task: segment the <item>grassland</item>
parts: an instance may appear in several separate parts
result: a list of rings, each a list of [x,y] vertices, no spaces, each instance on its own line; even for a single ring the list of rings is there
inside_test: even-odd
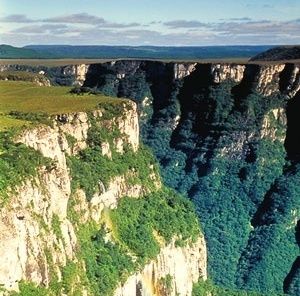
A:
[[[103,63],[113,61],[119,59],[0,59],[0,65],[17,65],[34,66],[57,67],[61,67],[70,65],[91,64]],[[300,64],[300,59],[281,60],[271,61],[262,61],[258,60],[252,61],[247,58],[241,58],[233,57],[231,58],[206,58],[198,59],[200,58],[190,59],[152,59],[143,58],[145,59],[135,58],[123,58],[120,60],[147,60],[158,61],[166,63],[175,62],[190,62],[204,64],[215,63],[238,64],[245,64],[268,65],[280,64],[291,63]]]
[[[108,62],[113,60],[115,59],[0,59],[0,65],[23,65],[36,66],[55,67],[72,65],[87,64],[91,64]]]
[[[37,73],[34,73],[26,71],[10,71],[5,70],[0,72],[0,80],[10,80],[29,81],[35,81],[36,78],[40,78],[40,79],[44,78],[44,76]]]
[[[19,81],[0,81],[0,130],[10,127],[31,124],[31,120],[23,120],[17,119],[11,114],[16,113],[45,114],[49,116],[59,114],[71,112],[86,111],[92,110],[97,108],[99,104],[106,102],[112,102],[117,104],[122,100],[101,95],[88,95],[90,94],[78,95],[70,94],[71,87],[55,87],[39,86],[31,82]]]

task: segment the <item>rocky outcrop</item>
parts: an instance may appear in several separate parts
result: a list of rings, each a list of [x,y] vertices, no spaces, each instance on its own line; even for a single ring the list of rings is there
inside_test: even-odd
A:
[[[53,276],[53,271],[60,279],[61,275],[60,267],[65,265],[68,259],[76,262],[75,252],[77,243],[77,239],[75,233],[74,228],[66,217],[67,212],[66,208],[69,196],[67,192],[59,189],[68,178],[60,171],[58,174],[54,172],[43,174],[43,179],[25,183],[10,197],[10,205],[2,208],[1,213],[0,225],[1,233],[0,251],[1,255],[0,270],[0,283],[5,289],[12,290],[18,290],[18,284],[20,280],[29,281],[47,287]],[[50,269],[54,266],[54,271]],[[67,191],[71,191],[68,187]]]
[[[20,187],[16,188],[10,196],[10,201],[8,205],[1,209],[0,227],[1,231],[1,251],[2,259],[0,265],[0,284],[7,289],[17,290],[19,281],[24,280],[48,287],[54,272],[60,278],[61,272],[59,267],[65,265],[67,260],[76,261],[75,252],[77,242],[74,227],[67,218],[67,207],[71,192],[71,181],[66,162],[66,151],[70,151],[66,136],[58,127],[40,126],[33,129],[25,131],[17,140],[39,151],[46,157],[52,159],[53,166],[49,168],[41,168],[40,177],[34,180],[29,180]],[[70,114],[65,117],[70,119],[81,115]],[[80,125],[74,125],[74,129],[80,129]],[[84,129],[80,130],[84,134]],[[55,267],[54,271],[50,267]]]
[[[5,64],[0,65],[0,72],[8,70],[17,71],[21,70],[38,73],[43,73],[35,83],[43,85],[50,85],[49,77],[52,83],[62,85],[68,84],[71,85],[84,85],[90,80],[91,76],[95,79],[95,77],[101,75],[103,80],[106,74],[114,75],[116,79],[114,82],[117,86],[125,77],[134,75],[142,70],[150,80],[164,73],[172,72],[171,75],[166,77],[173,79],[183,79],[194,73],[196,69],[202,65],[208,65],[210,68],[210,77],[213,83],[221,83],[229,79],[234,81],[239,84],[247,73],[245,73],[247,68],[249,72],[253,72],[258,66],[258,71],[253,79],[257,85],[257,90],[264,95],[270,95],[279,90],[280,80],[288,80],[284,89],[292,98],[300,88],[299,64],[277,62],[264,63],[253,61],[247,64],[227,63],[207,63],[185,62],[170,62],[170,63],[151,61],[130,60],[119,60],[115,61],[107,62],[96,64],[80,64],[49,68],[45,67],[36,67]],[[66,79],[68,81],[57,81],[56,76],[60,76],[62,80]]]
[[[63,67],[62,71],[63,75],[71,75],[75,76],[75,80],[74,80],[73,84],[76,84],[82,86],[85,80],[85,77],[88,70],[89,66],[88,64],[79,64],[77,65],[72,65]]]
[[[278,108],[280,109],[274,109],[264,116],[261,133],[261,138],[267,137],[273,141],[277,140],[283,143],[284,143],[287,129],[287,119],[285,110],[282,108]],[[281,126],[281,129],[277,128]]]
[[[51,84],[49,79],[44,75],[44,71],[34,72],[36,73],[30,73],[29,70],[26,74],[25,71],[20,75],[18,71],[16,71],[13,67],[12,71],[8,71],[6,70],[10,70],[11,66],[9,65],[0,65],[0,81],[2,80],[9,81],[7,80],[16,81],[25,81],[32,82],[37,85],[40,86],[50,86]]]
[[[262,95],[267,96],[268,96],[279,91],[279,86],[280,74],[286,66],[283,64],[280,64],[276,65],[260,66],[260,70],[257,76],[258,78],[258,82],[257,89]]]
[[[204,238],[200,237],[198,241],[185,247],[175,247],[174,243],[166,246],[161,249],[160,253],[155,260],[146,265],[142,271],[132,276],[122,285],[115,292],[114,296],[126,296],[137,295],[150,296],[154,295],[177,296],[175,295],[187,296],[192,294],[193,283],[196,283],[201,277],[203,280],[207,280],[206,263],[206,250]]]
[[[230,64],[221,63],[223,64],[212,64],[211,67],[211,73],[213,77],[213,82],[216,83],[221,83],[229,79],[231,79],[238,83],[243,79],[244,71],[246,66],[244,65]]]
[[[117,125],[120,131],[124,136],[124,137],[116,139],[115,143],[117,147],[117,151],[122,152],[123,148],[124,140],[130,144],[134,152],[138,151],[139,143],[139,137],[136,135],[139,135],[139,125],[137,113],[137,109],[135,104],[131,104],[127,105],[125,104],[123,105],[124,109],[124,116],[116,118],[115,124]]]
[[[194,71],[197,64],[198,63],[175,63],[174,66],[174,78],[177,79],[181,79],[187,76],[188,76]]]
[[[286,89],[288,94],[291,98],[295,96],[296,94],[300,89],[300,65],[298,64],[289,64],[285,66],[285,70],[286,69],[290,70],[289,74],[287,78],[287,84]]]
[[[76,154],[80,150],[84,149],[88,146],[86,142],[88,135],[88,130],[91,125],[89,121],[88,114],[84,112],[78,112],[74,113],[64,114],[57,116],[57,120],[58,124],[56,129],[62,131],[64,135],[68,135],[74,138],[73,144],[65,146],[62,150],[67,152],[69,154]],[[101,110],[97,110],[91,114],[95,117],[101,117],[102,115]],[[59,144],[62,145],[61,139]]]

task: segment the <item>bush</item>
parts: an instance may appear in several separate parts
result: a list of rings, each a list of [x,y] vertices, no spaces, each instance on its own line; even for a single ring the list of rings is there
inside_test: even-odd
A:
[[[23,181],[27,180],[31,177],[32,178],[38,176],[38,169],[42,166],[51,166],[51,160],[45,157],[39,152],[23,144],[14,142],[14,138],[15,138],[18,132],[17,130],[8,130],[0,133],[0,169],[1,173],[0,178],[0,196],[3,198],[7,197],[8,187],[12,190],[16,185],[20,185]]]

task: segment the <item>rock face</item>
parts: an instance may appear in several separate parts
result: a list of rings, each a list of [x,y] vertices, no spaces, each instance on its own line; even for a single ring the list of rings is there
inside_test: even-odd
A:
[[[174,65],[174,78],[176,79],[180,79],[185,77],[189,75],[195,70],[195,65],[196,67],[197,63],[177,63],[175,64]]]
[[[245,65],[227,64],[212,64],[211,69],[211,73],[213,77],[213,82],[217,83],[221,83],[229,79],[231,79],[235,81],[235,82],[239,82],[243,79],[244,71],[246,66]]]
[[[286,66],[284,64],[281,64],[277,65],[261,66],[258,76],[258,83],[257,88],[259,92],[265,96],[268,96],[279,91],[279,84],[280,74]]]
[[[285,71],[287,71],[288,76],[287,85],[287,89],[288,95],[292,98],[295,96],[300,89],[300,65],[296,64],[289,64],[285,66]]]
[[[136,105],[134,104],[127,108],[126,105],[123,106],[126,113],[124,117],[121,117],[117,118],[115,123],[118,127],[119,128],[121,133],[123,133],[125,137],[119,138],[117,142],[118,142],[117,146],[120,148],[116,149],[120,152],[123,151],[123,144],[124,138],[126,142],[128,142],[131,146],[133,151],[135,152],[138,150],[139,144],[139,139],[140,138],[135,135],[139,135],[139,126],[137,112]]]
[[[82,86],[85,80],[85,76],[88,70],[89,66],[90,65],[83,64],[79,64],[77,65],[72,65],[63,67],[62,71],[63,75],[71,75],[75,76],[75,79],[74,84],[76,84]]]
[[[284,143],[287,129],[286,130],[287,124],[287,119],[285,111],[282,107],[278,109],[274,109],[269,112],[264,118],[262,126],[261,134],[261,138],[267,137],[273,141],[277,140],[283,143]],[[282,126],[281,131],[279,131],[278,126]],[[275,120],[276,124],[273,124]]]
[[[200,237],[196,243],[180,248],[171,244],[161,249],[161,251],[156,260],[146,265],[142,271],[132,276],[121,286],[115,292],[114,296],[122,296],[141,295],[145,296],[156,295],[166,295],[171,296],[182,295],[191,295],[192,293],[193,283],[197,282],[199,278],[207,279],[206,266],[206,251],[204,238]],[[166,278],[171,279],[168,285]]]
[[[46,73],[43,71],[35,72],[35,74],[29,73],[27,73],[28,76],[24,78],[24,75],[19,75],[17,69],[15,69],[15,66],[9,65],[0,65],[0,75],[0,80],[6,80],[4,81],[13,80],[21,80],[26,79],[24,80],[32,82],[39,86],[50,86],[51,84],[50,80],[44,75]],[[7,70],[16,71],[12,73],[9,71],[6,73],[3,71],[8,71]],[[1,73],[1,72],[3,72],[5,73]]]
[[[1,284],[7,289],[16,289],[21,279],[34,282],[40,285],[48,286],[51,277],[51,273],[49,267],[49,259],[45,254],[51,254],[53,266],[65,265],[67,259],[74,260],[74,251],[76,244],[76,238],[73,227],[67,219],[67,204],[71,194],[70,178],[66,163],[64,151],[67,146],[67,142],[64,136],[56,129],[52,129],[49,127],[38,127],[30,131],[26,131],[18,140],[40,151],[47,157],[52,158],[54,167],[49,170],[42,168],[40,179],[29,181],[19,187],[11,194],[9,204],[1,210],[0,228],[3,235],[1,242],[2,259],[0,264],[1,276]],[[58,235],[53,227],[53,223],[60,221],[60,230],[56,229],[62,235]],[[58,276],[61,276],[59,268],[55,270]],[[14,266],[14,270],[9,267]]]
[[[76,199],[75,211],[80,212],[80,223],[101,223],[103,209],[112,209],[117,207],[119,199],[124,196],[135,198],[142,195],[142,185],[138,184],[128,183],[128,179],[134,177],[134,171],[112,178],[107,186],[99,181],[98,189],[91,199],[87,202],[85,192],[79,188],[75,194],[71,191],[71,177],[67,162],[67,155],[76,155],[88,146],[87,142],[89,129],[92,125],[91,121],[95,120],[108,130],[117,125],[120,132],[120,138],[115,138],[113,144],[118,153],[124,153],[125,142],[136,153],[139,148],[139,132],[138,117],[135,104],[129,101],[124,107],[122,116],[116,116],[110,119],[102,119],[104,110],[95,110],[89,114],[82,112],[58,115],[52,126],[39,126],[22,132],[16,140],[41,152],[46,157],[51,160],[51,167],[40,167],[40,177],[27,181],[13,190],[9,195],[9,202],[1,208],[0,217],[0,286],[8,290],[18,290],[18,285],[21,280],[34,283],[39,286],[49,287],[53,278],[61,279],[64,266],[70,261],[81,266],[85,263],[78,257],[78,242],[77,231],[78,225],[73,224],[68,215],[68,207],[71,199]],[[172,290],[176,291],[182,295],[191,295],[192,285],[200,277],[206,278],[206,250],[204,240],[202,236],[197,243],[181,248],[176,248],[172,245],[163,248],[156,261],[150,262],[142,272],[131,277],[123,287],[125,294],[118,288],[116,295],[136,295],[136,286],[130,284],[135,279],[142,282],[142,287],[147,289],[145,282],[153,286],[157,286],[161,278],[169,274],[172,276]],[[105,140],[101,145],[103,155],[111,158],[111,146]],[[153,170],[153,176],[149,176],[158,189],[161,185],[159,177]],[[82,289],[81,295],[90,295],[89,289]],[[154,295],[154,290],[146,295]]]

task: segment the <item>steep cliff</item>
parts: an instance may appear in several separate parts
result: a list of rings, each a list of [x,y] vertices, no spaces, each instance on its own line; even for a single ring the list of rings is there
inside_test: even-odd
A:
[[[1,182],[1,193],[3,200],[0,217],[0,283],[3,295],[15,295],[12,291],[20,291],[20,295],[135,295],[137,290],[142,289],[141,295],[191,295],[193,283],[201,277],[206,280],[206,246],[195,215],[193,217],[191,205],[184,203],[177,203],[182,199],[162,187],[155,161],[148,150],[140,146],[138,117],[135,104],[129,101],[122,101],[113,105],[103,104],[103,108],[87,113],[81,112],[58,115],[53,121],[51,126],[40,125],[20,132],[14,138],[16,150],[25,144],[29,150],[36,150],[40,158],[40,166],[36,167],[37,174],[25,176],[20,183],[12,187],[2,187],[6,184]],[[123,206],[129,203],[134,219],[127,210],[118,209],[119,202],[124,199]],[[5,158],[11,151],[1,150],[1,157]],[[182,220],[182,215],[186,215],[190,220]],[[125,227],[131,227],[128,236]],[[169,224],[162,225],[167,218]],[[173,198],[177,205],[174,209]],[[149,244],[149,249],[142,247]],[[137,225],[134,218],[140,221]],[[147,291],[150,286],[155,288]]]
[[[180,247],[176,247],[174,242],[162,248],[155,261],[153,261],[145,266],[141,272],[131,276],[127,280],[127,281],[118,288],[114,295],[116,296],[139,295],[192,295],[193,285],[195,283],[200,279],[207,280],[206,269],[206,264],[205,243],[202,237],[196,242],[192,246]]]
[[[240,288],[265,292],[287,292],[294,296],[298,294],[297,278],[298,238],[299,203],[296,198],[290,198],[289,183],[281,180],[296,178],[299,155],[297,114],[300,88],[299,64],[287,63],[265,63],[253,62],[241,65],[226,63],[167,63],[147,61],[119,61],[98,65],[91,65],[88,70],[84,86],[95,87],[108,94],[124,97],[129,97],[136,101],[141,119],[140,124],[143,139],[153,150],[160,163],[164,183],[189,197],[194,203],[203,226],[208,248],[208,271],[214,282],[225,287]],[[283,211],[286,218],[283,221],[276,213]],[[297,185],[292,193],[296,196],[299,189]],[[263,222],[257,223],[257,217],[264,217]],[[280,238],[281,244],[274,237]],[[282,260],[272,260],[278,257]]]
[[[299,199],[300,189],[298,185],[300,152],[298,120],[300,80],[299,62],[269,62],[252,61],[246,64],[226,63],[165,62],[134,60],[119,60],[105,63],[84,66],[85,78],[83,86],[113,96],[130,98],[136,102],[139,116],[139,126],[143,141],[151,147],[160,165],[163,183],[189,198],[194,204],[203,228],[208,249],[208,274],[215,284],[231,289],[238,288],[266,293],[285,293],[292,295],[299,295]],[[143,276],[148,270],[147,264],[143,272],[129,278],[128,286],[136,286],[136,291],[155,291],[157,280],[148,285]],[[49,80],[72,84],[78,80],[76,70],[67,74]],[[114,142],[103,141],[101,146],[106,157],[114,159],[110,149]],[[84,187],[90,200],[93,192],[86,183]],[[174,276],[170,274],[162,274],[165,284]],[[100,181],[98,188],[108,188],[104,179]],[[63,73],[62,67],[47,73]],[[117,291],[126,291],[126,286]],[[167,286],[174,291],[173,284]],[[82,155],[90,160],[90,155]]]

